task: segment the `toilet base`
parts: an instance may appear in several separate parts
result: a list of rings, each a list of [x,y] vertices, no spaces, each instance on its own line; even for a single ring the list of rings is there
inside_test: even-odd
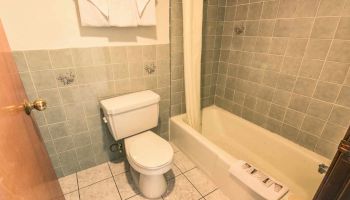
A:
[[[166,192],[167,187],[167,183],[165,178],[163,174],[159,175],[147,175],[141,174],[136,171],[130,166],[131,175],[132,175],[134,182],[135,183],[142,194],[144,196],[151,199],[160,198],[162,194]]]

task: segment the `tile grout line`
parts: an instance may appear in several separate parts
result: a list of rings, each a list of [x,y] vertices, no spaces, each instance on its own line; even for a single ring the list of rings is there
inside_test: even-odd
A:
[[[112,176],[113,181],[116,187],[118,194],[120,198],[121,200],[122,198],[122,197],[120,193],[119,189],[117,185],[112,171],[110,165],[108,161],[107,163],[108,167]]]
[[[218,189],[220,188],[217,188],[207,194],[202,198],[204,198],[208,196],[216,191],[220,190]]]
[[[200,194],[203,199],[204,197],[204,196],[196,187],[190,180],[186,175],[185,172],[183,175],[193,187],[193,189],[194,187],[196,191]],[[188,172],[196,168],[199,169],[196,167],[192,169],[187,171]]]
[[[69,194],[77,191],[80,199],[80,190],[83,189],[87,188],[98,183],[102,182],[111,178],[113,178],[113,181],[118,192],[120,198],[122,199],[119,189],[115,181],[113,173],[110,165],[109,162],[105,162],[108,166],[109,171],[111,175],[111,177],[106,178],[93,183],[83,187],[80,187],[78,176],[78,171],[76,174],[75,172],[75,177],[78,189],[65,194],[63,195]],[[213,192],[219,188],[217,188],[205,195],[201,194],[197,188],[195,186],[189,179],[186,175],[185,173],[195,169],[199,169],[195,166],[194,167],[190,169],[183,172],[180,169],[180,174],[169,179],[166,180],[168,181],[174,179],[179,176],[182,175],[186,178],[198,193],[200,194],[201,198],[203,198]],[[138,195],[140,195],[140,193],[136,193],[136,194],[125,199],[130,199]],[[127,173],[127,171],[123,172],[118,174],[118,175]],[[162,197],[161,195],[161,199],[164,199],[163,195]],[[178,166],[174,163],[174,164],[176,167]],[[182,151],[178,151],[176,152],[180,152]]]
[[[80,187],[79,185],[79,190],[82,189],[84,189],[96,184],[111,178],[113,178],[113,176],[111,177],[105,178],[98,181],[90,184],[83,187]]]
[[[190,171],[198,167],[196,167],[196,166],[184,172],[182,172],[179,168],[180,174],[169,179],[170,180],[175,179],[177,177],[182,175],[192,186],[200,195],[203,199],[204,197],[193,184],[186,176],[185,173]],[[177,166],[174,162],[173,164],[177,167]],[[163,199],[163,196],[162,197]]]
[[[310,115],[306,112],[309,110],[311,102],[314,98],[313,97],[316,91],[318,83],[319,83],[319,78],[320,78],[324,67],[327,61],[327,58],[331,48],[332,44],[334,40],[334,36],[333,36],[328,50],[327,55],[322,61],[324,62],[322,65],[321,71],[318,78],[316,80],[315,86],[313,89],[313,91],[310,97],[306,97],[310,99],[310,103],[309,101],[305,111],[305,115],[302,120],[300,130],[298,130],[298,134],[296,137],[296,141],[298,141],[301,136],[303,131],[308,133],[308,131],[302,130],[302,127],[305,121],[307,116]],[[315,38],[313,38],[312,39],[312,34],[313,30],[315,27],[316,19],[318,15],[320,7],[321,7],[322,1],[320,0],[318,3],[316,12],[315,13],[312,24],[310,33],[308,39],[305,49],[305,51],[302,58],[301,63],[302,64],[306,58],[306,52],[310,44],[310,41]],[[315,152],[317,144],[318,143],[320,139],[320,135],[318,136],[317,136],[313,134],[310,135],[316,136],[318,141],[317,142],[313,147],[311,150]],[[300,67],[297,74],[299,75],[301,70],[301,65]],[[292,91],[294,92],[296,85],[297,84],[295,84]],[[326,126],[326,122],[328,121],[325,121],[324,127]],[[289,102],[289,106],[290,104],[292,102]],[[320,39],[318,38],[316,38],[316,39]],[[311,59],[313,58],[308,58]]]
[[[217,185],[215,183],[215,187],[217,187],[212,191],[205,195],[202,194],[189,179],[186,175],[185,173],[186,173],[192,170],[197,169],[201,171],[196,165],[194,167],[190,169],[183,172],[179,169],[180,173],[181,173],[180,175],[183,175],[191,184],[201,196],[201,197],[205,199],[205,196],[206,196],[211,193],[218,189]],[[179,176],[178,174],[177,176],[175,176],[171,179],[174,179]],[[178,152],[184,153],[183,152],[179,150]],[[174,164],[176,167],[178,166],[174,163]],[[190,161],[192,162],[191,159]],[[169,180],[171,180],[170,178]]]
[[[279,131],[278,135],[283,135],[282,130],[287,112],[287,108],[289,108],[290,103],[292,99],[293,94],[293,90],[296,84],[297,80],[297,76],[295,76],[295,81],[293,81],[293,89],[290,90],[292,91],[287,91],[288,90],[278,88],[278,84],[280,77],[284,74],[282,70],[285,60],[288,56],[287,55],[287,51],[290,43],[292,39],[297,39],[297,37],[293,38],[292,36],[291,38],[291,33],[289,33],[287,39],[286,43],[286,47],[282,56],[281,65],[283,65],[279,68],[278,72],[278,76],[276,84],[274,88],[274,92],[273,93],[271,102],[267,116],[267,117],[271,117],[269,115],[271,111],[272,105],[274,103],[273,100],[275,96],[277,91],[280,90],[292,93],[290,97],[289,97],[287,105],[285,109],[286,109],[281,120],[277,120],[282,122]],[[278,18],[278,16],[280,12],[281,5],[281,1],[279,1],[276,15],[273,19],[275,22],[273,30],[272,39],[275,33],[278,20],[280,20],[283,18]],[[292,18],[288,18],[288,20],[293,20],[293,26],[296,18],[297,19],[298,18],[293,15],[295,15],[297,10],[297,5],[294,11]],[[271,43],[269,49],[268,53],[271,49]],[[305,46],[305,50],[306,52],[307,43]],[[296,57],[295,57],[289,56],[293,58],[298,58]],[[278,119],[272,118],[276,120]],[[299,129],[297,129],[298,131],[299,133]],[[301,61],[303,58],[302,56]],[[282,106],[281,106],[281,107],[285,108]],[[311,35],[311,30],[310,33]]]
[[[63,99],[61,90],[59,89],[59,85],[57,80],[55,77],[56,88],[54,88],[58,90],[58,92],[61,104],[55,107],[62,107],[65,117],[65,120],[60,123],[64,123],[68,122],[68,119],[67,112],[63,104]],[[57,145],[53,144],[54,148],[55,148],[56,152],[59,162],[59,166],[61,169],[64,176],[65,174],[60,157],[60,154],[63,152],[58,153],[57,150],[56,146]],[[48,56],[50,61],[51,69],[48,70],[53,71],[52,73],[54,73],[54,70],[58,70],[53,67],[52,57],[49,50],[48,51]],[[74,146],[72,149],[70,149],[66,151],[71,151],[73,150],[76,157],[77,159],[78,157],[76,150],[75,145]],[[70,48],[69,51],[72,60],[72,64],[73,64],[72,68],[75,68],[75,65],[73,60],[73,56]],[[67,135],[67,137],[69,136],[73,144],[74,144],[73,137],[73,135]],[[77,164],[80,170],[80,164],[78,160],[77,163]],[[77,172],[75,172],[77,180],[78,182]],[[47,123],[48,126],[52,124]],[[52,137],[52,142],[54,142],[53,138]],[[80,197],[80,191],[79,193],[79,199]],[[49,130],[50,136],[51,134]],[[79,184],[78,187],[79,189]],[[46,116],[45,117],[46,119]]]
[[[320,80],[319,80],[325,68],[327,61],[328,58],[332,48],[337,33],[341,20],[343,17],[344,16],[340,16],[336,26],[335,30],[331,39],[331,42],[325,58],[325,60],[322,66],[321,71],[317,80],[316,87],[319,84]],[[339,98],[341,91],[341,89],[345,86],[342,84],[340,84],[340,88],[333,103],[332,102],[332,107],[329,116],[328,116],[326,121],[328,123],[334,109],[334,108],[337,104],[336,103],[338,98]],[[319,139],[315,145],[314,148],[315,153],[322,139],[321,138],[325,129],[327,125],[326,122],[325,124],[322,129],[321,132]],[[344,10],[346,3],[346,1],[344,1],[344,3],[342,7],[342,10]],[[333,141],[324,140],[329,143]],[[315,89],[313,94],[313,96],[316,91],[316,88]],[[346,75],[345,78],[346,80]],[[345,79],[343,82],[344,83]],[[349,69],[348,70],[349,72]]]
[[[27,55],[23,50],[23,54],[27,65],[28,71],[29,77],[30,75],[31,82],[33,85],[34,91],[36,95],[36,98],[38,98],[38,90],[36,85],[34,82],[34,78],[33,80],[32,73],[33,71],[30,69],[28,60]],[[55,155],[57,155],[57,159],[59,160],[59,166],[56,168],[59,168],[61,171],[64,176],[64,173],[62,168],[61,161],[58,154],[56,146],[54,145],[54,141],[49,130],[49,133],[51,140],[46,142],[50,142],[51,141],[53,146]],[[45,121],[45,125],[49,126],[47,118],[45,114],[45,111],[43,111],[42,116],[43,116]],[[49,54],[49,52],[47,49],[47,53],[50,63],[50,69],[52,69],[52,63],[51,58]],[[55,81],[56,89],[58,86],[56,80]],[[49,154],[49,158],[51,162],[51,158]],[[45,144],[45,148],[47,148],[46,146]],[[56,175],[56,170],[55,173]],[[61,98],[61,95],[60,96]],[[39,114],[40,116],[40,113]]]
[[[80,194],[79,183],[78,178],[78,174],[76,171],[75,175],[78,189],[77,192],[78,190],[78,196],[80,200]]]
[[[302,94],[295,93],[292,91],[285,91],[288,92],[293,93],[293,94],[304,97],[309,98],[311,98],[318,101],[325,103],[328,103],[333,105],[333,104],[344,108],[348,108],[348,107],[343,105],[339,105],[334,102],[328,102],[324,100],[320,99],[313,98],[311,97],[313,96],[309,96]],[[257,83],[256,82],[243,79],[237,77],[235,78],[242,81],[246,81],[254,84],[259,84]],[[322,81],[323,82],[338,85],[336,86],[340,86],[342,85],[330,82]],[[270,89],[277,89],[267,85],[263,85],[264,87],[268,87]],[[255,97],[255,98],[260,99],[265,101],[269,101],[259,97]],[[296,111],[301,112],[301,111],[296,110],[292,108],[289,108]],[[248,94],[240,91],[238,91],[247,95],[250,95]],[[315,80],[317,79],[313,79],[311,80]],[[281,90],[283,89],[279,89],[277,90]],[[279,104],[274,103],[277,105]],[[220,97],[223,98],[225,97]],[[273,103],[275,102],[270,102]],[[290,107],[285,107],[288,108]],[[349,71],[350,73],[350,70]]]
[[[318,117],[313,115],[313,117],[314,117],[318,119],[320,119]],[[320,4],[315,5],[318,6]],[[253,111],[255,111],[254,108]],[[295,110],[293,109],[292,109],[293,111]],[[323,118],[322,121],[324,121]],[[219,97],[222,98],[224,97]],[[318,100],[320,99],[315,99]],[[313,16],[312,18],[314,18]],[[298,110],[297,112],[299,112]],[[317,19],[317,16],[316,17]],[[336,17],[336,16],[335,15],[335,17]],[[321,101],[322,101],[322,100],[321,99]],[[289,109],[289,108],[288,107],[288,109]],[[282,119],[282,121],[283,121],[283,120]],[[338,125],[338,124],[337,123],[337,125]],[[299,128],[298,127],[298,129],[299,129]]]
[[[75,177],[77,188],[76,190],[70,191],[66,193],[65,194],[62,190],[63,195],[64,196],[68,194],[75,193],[73,192],[78,192],[78,196],[79,194],[79,189],[78,182],[77,173],[75,173]],[[62,178],[65,178],[63,177],[59,178],[58,179],[58,180]],[[60,182],[59,184],[61,188],[62,189]],[[70,175],[73,175],[74,173],[72,174]]]
[[[257,33],[257,38],[259,30],[262,18],[264,7],[265,2],[263,1],[259,3],[261,3],[262,4],[261,7],[261,12],[258,20],[259,20],[258,24]],[[233,111],[234,102],[234,98],[237,91],[236,89],[233,89],[232,99],[233,100],[229,99],[231,106],[231,110]],[[244,38],[245,40],[246,34],[246,30],[245,28],[244,33],[241,37],[242,37],[242,45],[240,50],[239,51],[243,50]],[[235,8],[235,15],[233,20],[233,24],[235,24],[237,12],[237,5],[236,3]],[[248,6],[247,17],[248,18],[250,7],[251,2],[247,3]],[[244,95],[243,100],[242,106],[242,110],[241,113],[243,110],[243,105],[246,99],[247,95]],[[241,55],[238,62],[237,60],[237,65],[240,66],[242,65],[240,65]],[[231,42],[230,53],[231,51],[231,50],[238,51],[233,49],[232,48],[232,40]],[[233,30],[231,37],[234,37],[234,33],[235,33]],[[245,25],[248,20],[243,20]],[[239,69],[236,69],[236,73],[238,74]],[[236,79],[233,75],[233,77],[236,81]],[[228,75],[228,71],[226,76],[227,77]],[[255,44],[256,42],[258,40],[255,40]],[[240,4],[238,4],[238,5],[242,5]],[[227,5],[227,0],[226,3]],[[255,53],[254,56],[255,58]],[[223,98],[225,99],[224,96]],[[258,3],[260,2],[256,2]],[[240,21],[239,19],[238,21]],[[250,53],[249,51],[248,53]],[[242,112],[241,114],[243,114]]]
[[[87,120],[89,117],[93,117],[96,115],[88,115],[86,111],[86,104],[84,104],[88,101],[85,101],[81,103],[82,105],[83,113],[84,117],[83,115],[84,124],[86,124],[86,130],[79,133],[78,134],[84,134],[84,131],[88,136],[89,140],[89,144],[88,144],[81,146],[76,147],[74,140],[74,136],[73,136],[74,148],[74,149],[86,147],[91,145],[92,147],[93,143],[91,133],[91,127],[88,126]],[[79,92],[78,92],[80,97],[78,98],[82,99],[81,94],[80,86],[79,81],[79,77],[76,68],[75,68],[74,68],[74,72],[77,78],[78,83],[76,83],[78,88],[79,88]],[[97,152],[93,151],[93,159],[92,157],[95,167],[97,163],[96,157],[96,153]],[[72,49],[70,49],[70,53],[72,60],[73,64],[74,63],[74,67],[77,67],[76,66],[74,62],[73,55]],[[91,48],[90,51],[90,55],[92,59],[93,66],[97,66],[94,63],[94,56],[92,55]],[[82,168],[81,163],[77,156],[77,161],[80,168],[81,170]],[[109,53],[109,46],[108,48],[108,53],[109,59],[111,59],[110,56],[111,57]],[[113,81],[114,79],[114,72],[113,74]],[[107,66],[112,66],[112,64],[111,64]],[[72,135],[76,135],[77,135],[76,133]],[[106,82],[107,82],[108,85],[108,79]]]
[[[325,121],[325,120],[318,117],[314,115],[310,115],[313,117],[320,120]],[[336,123],[332,123],[335,125],[339,125],[338,126],[342,127],[342,126]],[[324,101],[317,99],[313,99],[315,100],[323,102]],[[320,4],[316,4],[318,10]],[[295,111],[299,113],[301,111],[297,111],[293,109],[291,110]],[[334,103],[331,103],[333,107],[334,107]],[[284,124],[284,120],[282,120],[283,125]],[[315,18],[317,19],[318,17],[316,16]],[[333,17],[337,17],[339,16],[335,16]],[[287,107],[287,109],[291,109],[289,108]],[[310,98],[309,95],[308,98]],[[254,108],[253,111],[255,111]],[[314,18],[313,16],[312,19]],[[305,95],[300,95],[303,96]],[[219,97],[222,98],[224,97]],[[299,129],[301,128],[296,128]],[[315,134],[310,134],[313,135]],[[345,108],[347,108],[346,106]],[[310,38],[309,39],[310,41]],[[338,95],[339,97],[339,94]],[[304,114],[305,116],[305,113]]]
[[[301,96],[306,98],[310,98],[312,101],[312,99],[318,101],[331,104],[332,106],[336,105],[333,101],[333,103],[328,102],[323,100],[317,99],[312,98],[312,97],[301,94],[290,92],[296,95]],[[296,112],[303,114],[305,114],[304,118],[306,117],[307,113],[302,112],[293,108],[287,107],[284,108],[289,109]],[[254,112],[255,113],[259,113],[252,109],[251,109],[239,104],[241,106],[242,106],[242,109],[245,108],[250,110]],[[293,127],[298,129],[299,131],[299,128],[298,128],[286,123],[282,120],[283,121],[279,120],[278,121],[282,123],[282,124],[286,124]],[[312,115],[311,115],[312,117],[320,120],[326,122],[324,119],[321,119],[316,116]],[[258,84],[255,82],[238,78],[237,79],[254,83],[254,84]],[[271,117],[267,115],[264,115],[264,116],[272,119],[277,120],[277,119]],[[349,108],[348,107],[341,105],[337,105],[337,106],[345,108]],[[269,101],[264,99],[257,97],[255,98],[260,99],[264,101]],[[342,125],[335,123],[334,123],[335,125],[340,126],[344,128]],[[274,104],[279,106],[281,106],[275,103],[271,103],[269,104]],[[246,96],[250,94],[244,93],[245,97]],[[217,96],[223,99],[226,99],[223,97]],[[233,102],[233,104],[238,104],[234,102]],[[312,134],[310,135],[314,135],[314,136],[316,135]],[[271,88],[268,86],[267,86],[267,87]],[[329,142],[331,141],[326,141]]]

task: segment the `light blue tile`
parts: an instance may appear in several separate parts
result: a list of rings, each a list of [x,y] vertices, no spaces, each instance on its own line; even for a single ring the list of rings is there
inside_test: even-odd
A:
[[[53,123],[61,122],[66,120],[66,118],[64,110],[62,106],[58,106],[54,107],[49,107],[44,111],[47,122],[48,123],[50,124]]]
[[[38,91],[41,90],[56,88],[57,88],[57,84],[55,78],[55,76],[52,70],[46,70],[44,71],[39,71],[31,72],[32,78],[35,86]]]
[[[45,142],[51,140],[51,137],[49,131],[48,126],[40,126],[39,128],[40,134],[44,141]]]
[[[51,64],[49,55],[47,50],[34,50],[32,51],[26,51],[24,52],[28,63],[29,69],[32,71],[49,69],[51,68]]]
[[[48,107],[56,106],[62,104],[58,89],[54,88],[56,89],[43,90],[38,92],[38,97],[45,100],[47,104]]]
[[[60,123],[50,124],[48,127],[51,136],[53,140],[54,140],[64,137],[68,136],[68,127],[66,123],[67,122],[62,122]]]
[[[49,155],[55,155],[56,154],[56,150],[53,142],[52,141],[48,141],[44,143],[45,145]]]
[[[85,119],[86,118],[83,118],[79,119],[74,119],[68,120],[68,130],[70,135],[72,135],[79,134],[79,133],[87,131],[88,129]]]
[[[86,132],[76,135],[73,136],[74,146],[76,147],[80,147],[88,145],[92,144],[91,143],[91,141],[89,132]]]
[[[75,147],[74,146],[73,140],[71,136],[67,136],[67,137],[60,138],[53,141],[54,143],[54,145],[57,151],[57,153],[60,153],[66,151],[71,150]]]

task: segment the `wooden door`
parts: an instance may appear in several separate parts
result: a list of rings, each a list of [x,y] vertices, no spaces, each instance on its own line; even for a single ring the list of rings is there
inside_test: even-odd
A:
[[[344,138],[339,145],[338,150],[327,173],[320,186],[313,200],[350,200],[350,126]]]
[[[40,200],[63,199],[63,195],[56,176],[46,150],[42,139],[38,133],[38,129],[31,117],[24,112],[23,102],[27,99],[18,71],[11,53],[2,25],[0,20],[0,200]]]

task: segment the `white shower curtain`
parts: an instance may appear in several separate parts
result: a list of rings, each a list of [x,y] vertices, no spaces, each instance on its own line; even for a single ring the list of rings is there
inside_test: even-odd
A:
[[[184,43],[184,70],[185,82],[186,122],[191,126],[200,132],[201,126],[201,115],[200,96],[201,62],[202,36],[202,29],[203,7],[203,0],[183,0],[183,21]]]

